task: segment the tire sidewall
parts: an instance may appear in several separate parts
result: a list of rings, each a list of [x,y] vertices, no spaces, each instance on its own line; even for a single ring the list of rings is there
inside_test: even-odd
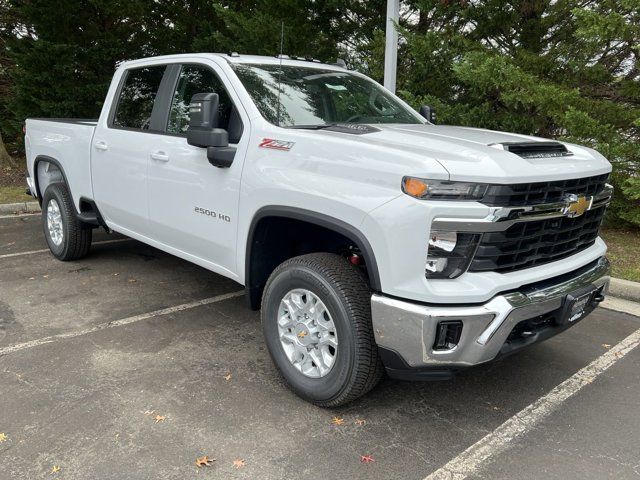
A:
[[[287,382],[297,394],[306,399],[314,401],[327,401],[338,396],[350,382],[355,358],[355,336],[344,301],[327,280],[319,273],[308,267],[300,265],[290,265],[271,280],[265,291],[262,309],[262,318],[263,334],[272,358]],[[280,302],[288,292],[297,288],[310,290],[325,304],[333,320],[336,330],[338,345],[335,362],[331,370],[326,376],[319,378],[311,378],[306,376],[290,363],[280,342],[277,321]]]
[[[43,197],[42,212],[42,217],[44,233],[46,241],[53,255],[59,258],[64,257],[66,249],[68,248],[70,231],[70,223],[69,214],[65,199],[60,190],[63,186],[59,184],[51,184],[46,190]],[[49,204],[52,199],[55,199],[58,204],[63,225],[63,239],[60,245],[56,245],[51,239],[47,222],[47,212]]]

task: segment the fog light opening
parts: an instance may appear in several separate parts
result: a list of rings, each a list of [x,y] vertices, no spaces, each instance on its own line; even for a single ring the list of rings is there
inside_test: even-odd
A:
[[[438,323],[436,331],[436,336],[433,348],[435,350],[450,350],[456,347],[460,340],[463,327],[463,322],[459,320],[453,321],[443,321]]]

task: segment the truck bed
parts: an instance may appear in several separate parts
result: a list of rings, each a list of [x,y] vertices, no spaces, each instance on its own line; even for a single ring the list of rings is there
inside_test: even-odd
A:
[[[70,187],[75,205],[79,209],[80,198],[92,198],[91,167],[90,157],[92,140],[97,123],[96,119],[50,118],[28,118],[26,122],[25,147],[29,174],[34,179],[38,179],[38,170],[45,167],[45,162],[36,166],[38,158],[56,159]],[[39,194],[43,195],[47,185],[38,185]]]

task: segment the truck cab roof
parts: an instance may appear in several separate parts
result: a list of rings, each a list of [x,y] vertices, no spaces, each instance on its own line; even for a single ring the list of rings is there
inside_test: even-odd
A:
[[[326,70],[344,71],[346,69],[336,64],[328,64],[309,59],[303,59],[299,57],[292,57],[285,55],[275,56],[246,55],[234,53],[193,53],[191,54],[178,54],[150,57],[122,62],[118,65],[128,68],[138,65],[160,62],[179,62],[187,58],[191,59],[196,58],[217,58],[222,59],[231,64],[253,64],[272,65],[303,66],[309,68],[316,68]]]

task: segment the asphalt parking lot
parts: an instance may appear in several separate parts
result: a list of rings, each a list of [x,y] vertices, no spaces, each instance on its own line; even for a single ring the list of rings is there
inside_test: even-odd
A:
[[[449,382],[407,383],[385,379],[371,394],[345,408],[325,410],[311,406],[289,392],[278,377],[262,341],[258,314],[245,308],[240,285],[137,242],[96,231],[91,255],[82,261],[61,263],[46,252],[38,215],[0,219],[0,478],[129,479],[223,478],[228,479],[347,479],[510,478],[640,478],[640,347],[609,355],[611,367],[588,378],[584,387],[541,416],[517,436],[494,435],[502,445],[461,477],[440,469],[502,425],[592,362],[596,362],[640,328],[640,318],[601,308],[567,332],[501,361],[464,372]],[[217,460],[208,467],[196,468],[195,460],[205,455]],[[376,461],[363,464],[361,455],[369,455]],[[342,425],[331,424],[334,416],[344,420]]]

